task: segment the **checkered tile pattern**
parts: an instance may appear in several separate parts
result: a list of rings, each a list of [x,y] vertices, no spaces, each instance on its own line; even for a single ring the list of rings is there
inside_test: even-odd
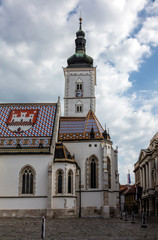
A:
[[[54,122],[55,120],[56,104],[0,104],[0,145],[8,145],[8,141],[13,143],[18,138],[24,139],[24,137],[31,139],[33,137],[39,138],[40,137],[45,137],[45,142],[46,141],[52,137],[53,131]],[[11,110],[38,110],[38,115],[36,121],[36,122],[31,128],[26,131],[18,133],[14,132],[11,131],[7,126],[7,121]],[[11,146],[12,146],[16,144],[11,144]]]
[[[60,125],[59,140],[69,140],[86,139],[90,139],[90,132],[92,128],[92,126],[95,134],[95,138],[98,139],[103,139],[103,135],[102,134],[104,130],[95,115],[92,111],[89,111],[89,112],[86,117],[61,117],[60,120]]]
[[[21,147],[39,147],[41,143],[43,147],[49,147],[51,143],[51,137],[35,138],[37,137],[28,138],[29,137],[25,138],[0,138],[0,149],[3,148],[16,148],[19,143]]]
[[[54,104],[45,104],[47,105],[33,104],[32,105],[26,104],[18,105],[14,104],[10,105],[0,105],[0,137],[34,137],[39,136],[41,137],[46,136],[50,136],[53,134],[52,133],[54,122],[55,113],[56,109],[56,105]],[[27,131],[19,133],[15,133],[10,130],[9,129],[6,124],[11,110],[38,110],[38,114],[35,125]]]
[[[85,118],[78,118],[80,117],[76,118],[74,117],[70,118],[68,117],[64,117],[59,119],[61,120],[60,123],[60,134],[77,133],[83,133],[85,128]]]

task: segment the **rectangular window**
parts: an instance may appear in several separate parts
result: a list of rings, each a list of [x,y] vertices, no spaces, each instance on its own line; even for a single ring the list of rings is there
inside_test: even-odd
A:
[[[82,83],[77,83],[76,88],[78,90],[82,90]]]
[[[83,108],[82,109],[82,105],[77,105],[76,108],[76,112],[82,112]]]

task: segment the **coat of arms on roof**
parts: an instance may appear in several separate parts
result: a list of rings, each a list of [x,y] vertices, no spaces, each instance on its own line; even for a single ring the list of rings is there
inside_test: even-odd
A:
[[[7,125],[9,129],[13,132],[17,132],[18,133],[26,131],[30,129],[36,122],[37,117],[38,113],[38,110],[12,110],[9,115],[7,122]]]

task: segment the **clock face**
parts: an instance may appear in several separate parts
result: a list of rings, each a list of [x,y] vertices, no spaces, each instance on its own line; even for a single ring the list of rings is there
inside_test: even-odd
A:
[[[76,97],[83,97],[83,91],[81,90],[76,90]]]

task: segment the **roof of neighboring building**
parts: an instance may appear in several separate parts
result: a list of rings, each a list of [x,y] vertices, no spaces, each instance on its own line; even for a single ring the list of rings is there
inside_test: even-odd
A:
[[[76,163],[75,160],[75,159],[70,153],[66,147],[63,143],[58,142],[57,144],[56,142],[55,153],[54,158],[54,162],[67,162]]]
[[[69,140],[73,140],[98,139],[104,139],[103,134],[104,130],[101,125],[97,118],[93,112],[94,111],[90,110],[87,115],[86,117],[61,117],[60,120],[59,139],[59,141]]]
[[[9,104],[0,104],[0,153],[11,152],[24,152],[29,150],[27,149],[33,149],[37,148],[45,152],[46,148],[50,147],[52,138],[57,104],[55,103],[13,103]]]
[[[127,188],[123,191],[122,192],[123,195],[134,194],[136,193],[136,188],[135,184],[133,185],[127,185]]]
[[[148,147],[149,148],[143,149],[141,149],[139,155],[137,162],[134,165],[134,172],[136,172],[139,167],[141,162],[145,161],[145,159],[153,155],[158,148],[158,132],[157,132],[150,141],[150,143]]]
[[[119,192],[121,193],[125,191],[128,187],[130,185],[119,185]]]

